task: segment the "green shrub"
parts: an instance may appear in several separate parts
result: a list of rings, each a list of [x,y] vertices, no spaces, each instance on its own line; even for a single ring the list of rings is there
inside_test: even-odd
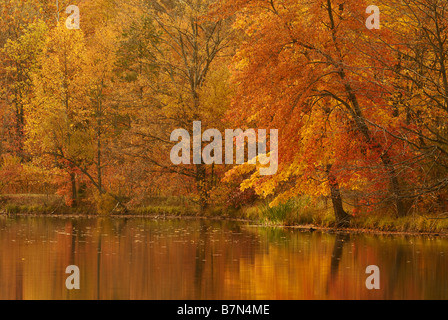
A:
[[[261,207],[261,211],[264,217],[273,222],[284,222],[289,214],[295,209],[295,204],[293,200],[289,200],[288,202],[284,203],[278,205],[273,207],[269,206],[269,204],[265,204]]]

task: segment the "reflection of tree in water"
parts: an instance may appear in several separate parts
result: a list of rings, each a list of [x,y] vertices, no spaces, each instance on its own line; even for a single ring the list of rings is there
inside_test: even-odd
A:
[[[195,287],[195,299],[201,299],[202,289],[202,281],[204,273],[205,262],[206,252],[206,248],[208,241],[208,232],[207,232],[209,225],[202,219],[200,220],[199,235],[199,240],[196,247],[196,254],[194,279]]]
[[[65,231],[70,233],[69,234],[71,235],[71,240],[69,254],[68,261],[66,262],[67,266],[70,265],[76,265],[75,261],[76,245],[78,237],[79,227],[78,228],[79,222],[79,220],[75,219],[71,219],[70,221],[66,223],[65,227]],[[66,299],[69,299],[70,297],[71,290],[67,290],[66,293]]]
[[[247,299],[256,298],[303,299],[323,298],[362,299],[389,299],[412,298],[438,299],[447,297],[448,272],[447,265],[448,240],[441,238],[337,234],[300,232],[286,228],[263,228],[225,221],[196,220],[188,221],[179,220],[167,221],[144,219],[105,218],[87,219],[27,218],[26,222],[18,219],[5,225],[5,230],[0,233],[0,297],[11,299],[49,298],[62,299],[129,299]],[[65,268],[70,264],[79,265],[81,273],[81,290],[65,290]],[[380,290],[367,290],[365,286],[365,268],[372,263],[380,267]],[[29,277],[38,272],[42,277]]]
[[[397,244],[393,261],[392,266],[392,270],[389,271],[388,274],[389,275],[387,285],[388,283],[387,298],[393,297],[393,294],[397,287],[399,281],[400,273],[404,273],[403,268],[406,268],[406,253],[404,248],[402,244]]]
[[[130,218],[124,218],[120,219],[117,219],[113,221],[113,228],[115,235],[120,236],[123,232],[128,223],[129,219]]]
[[[268,229],[264,230],[264,234],[265,234],[269,243],[274,243],[282,241],[282,239],[286,238],[287,234],[285,230],[280,228],[275,228],[273,229]]]
[[[249,232],[238,223],[233,221],[207,221],[201,219],[199,223],[199,235],[195,250],[194,277],[194,299],[211,298],[210,293],[213,292],[213,298],[218,298],[224,287],[224,280],[226,272],[234,272],[239,273],[240,260],[244,258],[247,262],[254,263],[255,259],[255,255],[259,250],[259,236],[255,233]],[[207,296],[203,297],[204,292]]]
[[[346,243],[350,240],[350,234],[338,233],[336,236],[334,245],[331,258],[330,270],[329,275],[327,279],[326,294],[328,295],[331,286],[333,286],[337,278],[338,273],[343,252],[343,248]]]
[[[102,218],[98,218],[97,223],[98,237],[97,248],[97,271],[96,269],[97,277],[97,299],[100,299],[101,295],[101,275],[102,255],[102,245],[103,233],[106,233],[110,235],[112,230],[114,230],[116,226],[114,226],[113,221],[112,219],[105,217],[100,217]]]
[[[18,300],[23,300],[23,262],[21,261],[17,261],[16,264],[16,281],[15,285],[16,293],[15,299]]]
[[[69,265],[76,265],[75,256],[77,240],[79,239],[80,233],[80,225],[81,221],[78,219],[71,219],[70,224],[71,244],[70,258]]]

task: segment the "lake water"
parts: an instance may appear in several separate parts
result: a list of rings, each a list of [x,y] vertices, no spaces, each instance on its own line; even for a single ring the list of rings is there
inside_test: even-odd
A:
[[[448,299],[448,239],[435,237],[413,236],[348,235],[252,226],[246,223],[223,221],[189,220],[160,220],[137,218],[104,218],[0,217],[0,299],[259,299]],[[80,290],[68,290],[64,284],[68,276],[65,272],[67,265],[77,265],[80,271]],[[366,289],[366,268],[370,265],[377,265],[380,270],[380,290]]]

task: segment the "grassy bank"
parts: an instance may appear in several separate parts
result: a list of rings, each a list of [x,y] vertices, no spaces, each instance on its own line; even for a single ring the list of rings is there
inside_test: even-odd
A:
[[[242,208],[239,213],[240,217],[257,221],[267,225],[298,226],[306,226],[318,228],[336,228],[336,223],[334,214],[329,202],[319,201],[312,202],[308,197],[303,197],[288,201],[287,203],[271,208],[267,204],[246,208]],[[379,212],[371,212],[367,213],[360,213],[352,216],[349,228],[364,231],[398,232],[403,233],[431,233],[448,234],[448,215],[436,214],[428,214],[424,215],[410,214],[409,216],[398,218],[389,213]]]
[[[78,207],[70,207],[65,204],[62,197],[56,195],[28,194],[8,194],[6,195],[0,195],[0,214],[95,214],[95,209],[92,205],[84,204]]]
[[[206,217],[248,220],[261,225],[274,226],[304,226],[318,228],[336,228],[335,219],[331,206],[323,200],[313,202],[307,197],[300,197],[272,208],[265,202],[260,202],[252,205],[234,209],[221,206],[213,206],[201,213],[198,207],[184,198],[154,198],[139,206],[129,207],[127,212],[111,212],[111,214],[121,214],[154,217],[164,216],[169,217]],[[362,231],[400,232],[409,233],[431,233],[448,234],[448,216],[429,214],[424,216],[413,214],[403,218],[397,218],[389,214],[378,212],[362,213],[353,216],[350,222],[350,228]],[[95,206],[84,203],[76,207],[67,207],[61,197],[50,195],[1,195],[0,200],[0,214],[12,215],[17,214],[92,215],[98,214]]]

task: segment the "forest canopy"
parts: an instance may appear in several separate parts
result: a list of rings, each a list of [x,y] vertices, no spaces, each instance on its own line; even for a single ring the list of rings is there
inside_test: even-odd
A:
[[[274,208],[305,195],[312,203],[329,200],[337,225],[346,225],[353,215],[380,210],[398,218],[415,213],[445,213],[448,208],[448,3],[444,0],[385,0],[378,4],[379,28],[368,28],[370,2],[357,0],[100,0],[79,1],[1,0],[0,8],[0,194],[56,194],[62,196],[68,207],[93,206],[101,214],[141,206],[154,197],[181,197],[183,206],[203,212],[217,206],[236,209],[259,202]],[[194,121],[201,121],[202,130],[215,129],[220,132],[230,129],[278,131],[278,171],[272,175],[259,174],[265,165],[252,161],[247,148],[243,163],[191,161],[175,164],[169,158],[175,143],[169,138],[175,129],[186,129],[193,138]],[[79,21],[72,20],[70,5],[79,9]],[[274,144],[268,133],[265,138],[272,150]],[[248,148],[250,136],[240,137]],[[209,142],[202,139],[199,146],[203,150]]]

